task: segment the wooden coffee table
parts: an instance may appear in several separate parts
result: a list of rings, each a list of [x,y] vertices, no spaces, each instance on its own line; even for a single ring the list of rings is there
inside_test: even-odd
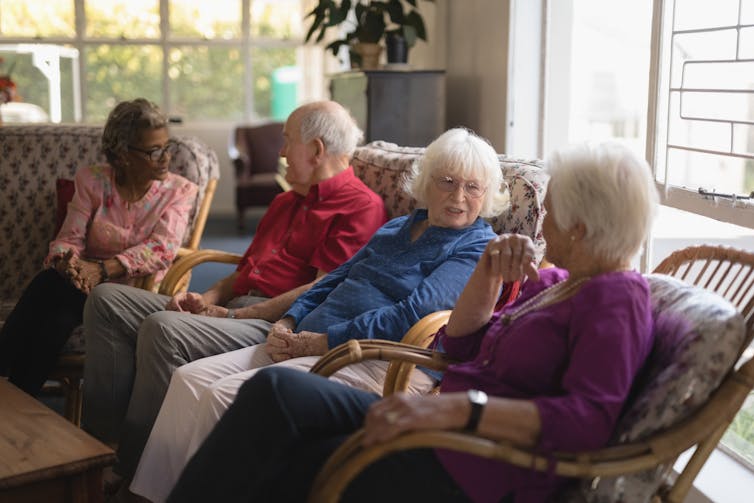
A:
[[[75,426],[53,411],[0,377],[0,501],[7,503],[34,502],[102,502],[104,497],[102,487],[102,469],[114,463],[115,457],[114,451]]]

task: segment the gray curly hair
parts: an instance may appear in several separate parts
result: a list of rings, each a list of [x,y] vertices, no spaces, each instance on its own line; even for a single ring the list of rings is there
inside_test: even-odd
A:
[[[146,130],[163,128],[167,127],[168,121],[157,105],[145,98],[138,98],[131,101],[120,102],[110,113],[105,124],[101,141],[103,151],[109,163],[118,170],[118,162],[120,157],[126,153],[129,145],[139,141],[141,133]]]

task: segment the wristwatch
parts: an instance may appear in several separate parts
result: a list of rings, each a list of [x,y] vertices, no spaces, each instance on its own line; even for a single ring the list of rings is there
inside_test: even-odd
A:
[[[227,311],[226,318],[235,319],[236,319],[235,309],[228,309]]]
[[[467,390],[467,395],[471,408],[470,414],[464,430],[468,432],[476,432],[481,416],[483,410],[488,401],[488,397],[486,393],[482,391],[474,389]]]

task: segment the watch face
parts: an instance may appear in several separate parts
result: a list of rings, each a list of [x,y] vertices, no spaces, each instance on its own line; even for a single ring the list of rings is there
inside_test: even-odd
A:
[[[487,403],[488,396],[485,392],[478,390],[472,389],[468,391],[468,397],[471,402],[477,404],[483,405]]]

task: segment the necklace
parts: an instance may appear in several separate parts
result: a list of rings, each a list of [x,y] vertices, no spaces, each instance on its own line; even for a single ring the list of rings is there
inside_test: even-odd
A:
[[[577,292],[582,283],[591,278],[589,277],[585,277],[570,281],[568,280],[557,283],[545,289],[526,301],[514,311],[501,316],[500,320],[504,325],[508,325],[520,317],[530,312],[562,301],[568,298]]]

